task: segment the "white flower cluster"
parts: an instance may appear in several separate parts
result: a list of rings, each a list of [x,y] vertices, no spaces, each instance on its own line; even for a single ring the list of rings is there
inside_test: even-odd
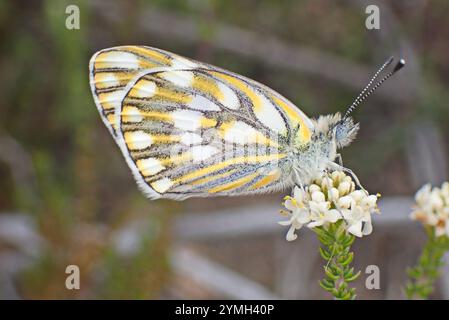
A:
[[[335,171],[331,173],[325,173],[322,177],[314,179],[311,184],[307,186],[303,189],[297,186],[293,190],[293,196],[285,196],[284,206],[288,211],[281,210],[281,214],[288,217],[288,220],[279,222],[279,224],[290,227],[286,237],[287,241],[292,241],[297,238],[296,231],[305,225],[310,228],[325,226],[330,223],[334,223],[341,219],[344,219],[348,232],[358,237],[372,233],[371,212],[379,212],[377,205],[377,200],[380,195],[370,195],[364,190],[356,190],[354,182],[351,177],[340,171]]]
[[[445,235],[449,237],[449,183],[447,182],[442,184],[441,188],[436,187],[432,188],[430,184],[425,185],[416,193],[415,198],[416,203],[411,214],[411,218],[419,221],[426,225],[431,226],[435,228],[435,234],[437,237]]]

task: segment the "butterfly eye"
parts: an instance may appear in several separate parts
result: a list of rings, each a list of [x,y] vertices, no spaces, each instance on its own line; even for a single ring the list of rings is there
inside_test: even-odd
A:
[[[335,127],[335,139],[338,141],[342,140],[345,135],[345,131],[344,129],[343,122],[341,121],[339,121]]]
[[[348,145],[354,140],[359,129],[359,125],[358,124],[354,124],[353,120],[350,118],[346,118],[346,119],[339,121],[335,126],[334,132],[335,138],[336,144],[337,142],[337,147],[340,148],[344,147]]]

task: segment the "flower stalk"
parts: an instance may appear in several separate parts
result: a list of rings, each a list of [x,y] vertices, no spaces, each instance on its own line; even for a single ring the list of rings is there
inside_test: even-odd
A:
[[[428,239],[416,266],[407,270],[407,273],[410,279],[405,288],[405,292],[408,299],[427,299],[434,290],[434,284],[440,273],[440,269],[444,264],[443,256],[449,249],[449,238],[446,236],[437,236],[434,228],[427,226],[426,231]]]
[[[322,288],[332,294],[337,300],[352,300],[356,298],[355,288],[352,288],[348,285],[359,277],[360,271],[355,273],[354,269],[351,265],[354,255],[350,250],[351,246],[355,239],[355,236],[347,232],[343,221],[341,220],[336,223],[331,224],[326,227],[318,227],[313,229],[317,235],[319,240],[322,245],[319,250],[321,256],[326,262],[324,269],[325,276],[319,283]]]
[[[427,240],[416,266],[407,270],[408,275],[410,279],[405,288],[405,293],[408,299],[427,299],[434,290],[434,284],[440,273],[440,269],[444,264],[443,256],[449,249],[449,183],[445,182],[440,188],[436,187],[433,188],[428,184],[424,186],[416,193],[415,198],[416,203],[411,214],[411,219],[419,221],[423,224],[427,235]]]

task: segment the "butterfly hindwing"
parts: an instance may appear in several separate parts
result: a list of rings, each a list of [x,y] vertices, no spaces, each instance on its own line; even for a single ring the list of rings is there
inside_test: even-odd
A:
[[[287,154],[292,142],[308,143],[312,129],[311,120],[290,102],[274,91],[254,81],[222,69],[180,57],[158,49],[153,49],[168,55],[170,63],[125,72],[131,78],[125,86],[117,87],[121,97],[120,103],[111,108],[105,108],[100,104],[100,111],[113,130],[117,141],[140,187],[151,198],[163,198],[181,199],[193,196],[234,195],[269,192],[289,186],[292,182],[290,171],[291,167]],[[99,70],[107,72],[95,63]],[[98,88],[102,82],[94,82]],[[144,50],[154,50],[146,46]]]

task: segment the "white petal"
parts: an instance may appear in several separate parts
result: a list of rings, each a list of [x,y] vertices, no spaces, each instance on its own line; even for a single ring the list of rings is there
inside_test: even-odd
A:
[[[324,222],[323,220],[315,220],[317,221],[310,222],[307,226],[307,227],[312,228],[316,227],[321,226],[325,223]]]
[[[297,207],[293,202],[291,199],[287,199],[284,203],[285,208],[291,211],[295,210]]]
[[[301,224],[305,224],[309,222],[311,219],[310,220],[310,215],[308,211],[306,210],[299,210],[297,215],[296,218]]]
[[[287,241],[292,241],[296,239],[297,239],[297,235],[295,233],[295,228],[291,227],[287,233],[286,238]]]
[[[431,194],[430,201],[431,205],[437,210],[443,209],[442,208],[444,204],[442,199],[440,196],[439,191],[438,193],[435,189]]]
[[[362,198],[365,197],[366,194],[361,190],[357,190],[351,193],[351,197],[356,201],[361,201]]]
[[[337,189],[333,187],[334,188],[331,188],[328,192],[328,197],[330,201],[337,201],[339,197],[339,193],[338,189]]]
[[[296,186],[295,185],[294,192],[294,197],[298,203],[302,203],[304,200],[304,192],[300,187]]]
[[[318,185],[314,184],[311,184],[308,188],[309,193],[314,193],[312,192],[320,191],[321,189]]]
[[[361,231],[362,227],[362,223],[363,222],[359,221],[349,226],[350,227],[346,230],[350,233],[358,237],[362,237],[363,235]]]
[[[311,197],[313,201],[318,202],[324,202],[325,200],[325,196],[322,192],[318,191],[316,191],[312,193]]]
[[[364,234],[362,235],[367,235],[371,234],[373,229],[371,221],[367,222],[365,222],[363,228],[362,233]]]
[[[351,203],[352,204],[354,200],[349,196],[342,196],[338,201],[338,205],[339,207],[347,209],[351,207]]]
[[[341,218],[341,216],[338,210],[332,209],[328,211],[327,211],[326,215],[325,213],[326,220],[333,223],[337,221]]]
[[[415,196],[415,201],[419,204],[425,201],[425,198],[427,198],[429,194],[431,189],[431,185],[430,184],[426,184],[420,189],[418,191]]]
[[[353,218],[352,210],[344,209],[342,210],[340,210],[340,212],[344,219],[349,221],[350,220],[354,219]]]
[[[370,195],[362,199],[362,207],[363,205],[366,209],[371,211],[372,210],[376,208],[377,199],[378,199],[376,195]]]
[[[318,203],[313,201],[309,201],[309,206],[312,213],[319,213],[320,211],[320,207]]]
[[[351,186],[350,182],[346,181],[344,181],[340,183],[338,187],[338,192],[339,190],[340,195],[345,195],[349,193]]]

